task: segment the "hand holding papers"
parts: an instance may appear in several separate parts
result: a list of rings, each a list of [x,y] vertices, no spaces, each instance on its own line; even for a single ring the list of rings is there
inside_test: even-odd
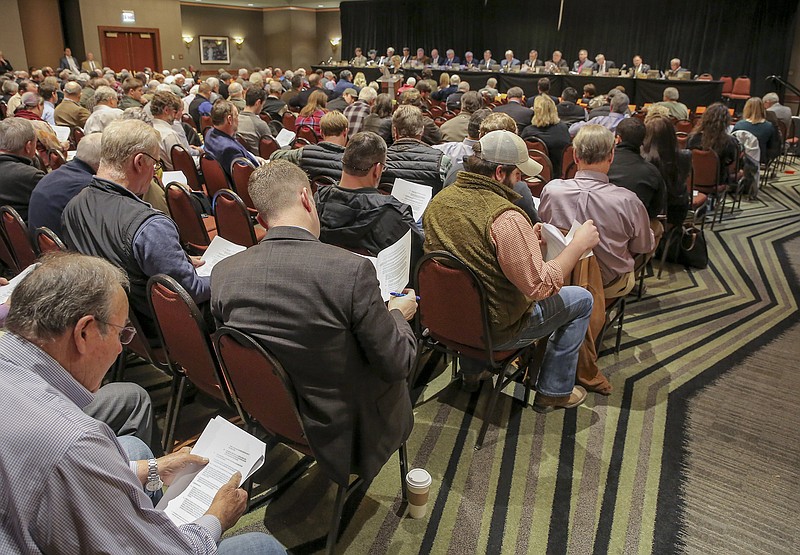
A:
[[[241,246],[231,242],[217,235],[211,242],[201,259],[206,263],[196,269],[197,275],[203,277],[210,276],[213,268],[217,263],[226,258],[233,255],[246,250],[246,247]]]
[[[295,133],[284,128],[278,134],[275,138],[281,148],[288,148],[296,137],[296,133]]]
[[[367,257],[375,266],[383,300],[388,302],[392,292],[402,291],[405,287],[409,280],[411,257],[411,229],[403,237],[394,244],[382,250],[377,257]]]
[[[544,258],[545,262],[555,259],[572,240],[577,230],[582,225],[577,222],[573,221],[571,228],[565,237],[560,230],[551,224],[547,223],[543,223],[541,228],[542,236],[547,245],[547,251]],[[592,251],[588,249],[580,258],[582,259],[593,255]]]
[[[239,486],[257,470],[262,466],[265,458],[266,444],[221,417],[218,416],[211,420],[193,449],[192,453],[209,459],[209,464],[198,472],[185,475],[175,479],[156,508],[162,510],[176,525],[180,525],[193,522],[207,512],[218,490],[227,483],[235,472],[240,472],[242,477]]]
[[[412,210],[413,216],[415,221],[420,221],[424,212],[431,200],[432,196],[432,188],[428,186],[417,184],[400,178],[396,178],[392,190],[392,196],[401,202],[410,206]]]

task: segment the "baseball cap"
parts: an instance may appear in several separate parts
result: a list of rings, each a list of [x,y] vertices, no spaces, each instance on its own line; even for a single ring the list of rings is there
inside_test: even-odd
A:
[[[543,166],[529,157],[526,143],[517,134],[504,130],[496,130],[488,133],[479,140],[481,147],[479,157],[486,161],[498,164],[509,165],[515,165],[524,174],[530,177],[536,176],[542,171]]]

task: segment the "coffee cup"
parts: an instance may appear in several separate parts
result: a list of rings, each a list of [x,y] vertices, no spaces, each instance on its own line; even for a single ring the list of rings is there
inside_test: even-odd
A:
[[[409,517],[416,519],[422,519],[426,514],[429,495],[432,477],[425,469],[417,468],[409,471],[406,476],[406,482],[408,501]]]

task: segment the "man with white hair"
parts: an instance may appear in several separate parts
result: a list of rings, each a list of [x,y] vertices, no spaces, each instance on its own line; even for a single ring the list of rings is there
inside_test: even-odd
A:
[[[56,233],[61,238],[63,234],[61,220],[64,209],[69,202],[81,191],[90,184],[99,167],[102,133],[95,133],[86,136],[79,142],[75,157],[64,165],[44,176],[34,189],[30,198],[28,224],[31,230],[41,227],[47,227]]]
[[[280,120],[287,109],[286,103],[280,98],[283,93],[283,87],[280,81],[274,79],[269,81],[268,94],[262,109],[262,113],[269,115],[273,121],[280,121]]]
[[[681,60],[677,58],[673,58],[670,62],[670,69],[666,73],[666,78],[677,78],[680,72],[685,72],[689,71],[681,66]]]
[[[387,65],[391,65],[391,60],[395,53],[395,49],[393,47],[389,46],[386,51],[386,55],[381,57],[378,62],[379,66]]]
[[[364,119],[370,114],[371,108],[374,104],[377,97],[377,93],[372,87],[365,87],[360,92],[357,100],[347,107],[344,111],[344,115],[347,119],[349,124],[348,139],[362,130]]]
[[[107,259],[126,272],[131,282],[129,297],[132,309],[136,314],[148,339],[155,339],[157,335],[152,315],[147,302],[146,288],[149,277],[162,273],[175,278],[199,305],[209,300],[210,294],[210,278],[198,276],[194,267],[202,263],[198,257],[188,258],[182,248],[177,227],[171,219],[140,199],[148,190],[156,170],[160,165],[159,134],[153,127],[139,120],[122,120],[110,124],[102,137],[100,167],[90,185],[68,203],[63,213],[63,239],[69,248],[78,252]]]
[[[606,60],[605,55],[601,53],[596,55],[595,59],[595,63],[593,66],[593,71],[598,74],[603,75],[608,73],[608,70],[616,67],[613,61]]]
[[[237,82],[233,82],[228,87],[228,93],[229,95],[228,100],[234,104],[240,112],[244,109],[246,105],[244,97],[244,89],[242,85]]]
[[[574,138],[581,128],[589,124],[600,125],[608,129],[613,133],[620,121],[625,118],[628,111],[629,97],[624,93],[621,92],[611,97],[610,106],[610,110],[608,115],[600,115],[592,118],[588,121],[579,121],[570,125],[569,134]]]
[[[448,49],[446,52],[446,57],[443,65],[446,67],[451,67],[460,64],[460,58],[456,57],[453,49]]]
[[[664,107],[669,111],[669,116],[677,119],[678,120],[688,120],[689,116],[689,111],[686,105],[678,101],[679,97],[679,92],[677,88],[673,87],[666,87],[663,92],[663,101],[655,104]]]
[[[765,94],[762,100],[763,100],[764,106],[767,112],[773,112],[778,121],[782,121],[786,126],[786,132],[790,130],[792,122],[792,112],[790,108],[781,104],[779,97],[776,93],[772,92]]]
[[[54,114],[56,125],[63,125],[72,128],[79,127],[83,128],[90,114],[89,110],[79,105],[82,88],[80,84],[74,81],[69,81],[64,86],[64,99],[55,107]]]
[[[451,94],[458,92],[458,86],[461,81],[460,75],[455,74],[450,76],[449,81],[449,86],[441,89],[433,93],[431,96],[433,99],[441,102],[446,100]]]
[[[122,116],[123,110],[118,108],[118,96],[116,92],[113,88],[106,86],[99,86],[94,93],[94,101],[95,105],[92,113],[87,120],[84,130],[86,134],[98,132],[103,132],[108,125]]]
[[[29,201],[33,190],[45,174],[34,166],[33,160],[36,154],[36,135],[32,122],[19,118],[7,118],[0,122],[0,205],[9,205],[17,211],[23,219],[27,221]]]
[[[514,54],[512,50],[507,50],[504,55],[504,58],[501,62],[501,70],[507,72],[513,68],[520,68],[520,60],[514,57]]]
[[[470,86],[468,81],[461,81],[458,85],[455,93],[449,95],[446,99],[446,109],[450,111],[461,110],[461,99],[464,94],[470,90]]]

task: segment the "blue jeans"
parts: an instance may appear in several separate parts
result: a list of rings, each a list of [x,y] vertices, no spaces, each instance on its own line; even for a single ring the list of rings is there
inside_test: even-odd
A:
[[[500,351],[517,349],[529,345],[539,338],[549,336],[548,343],[537,381],[534,387],[537,392],[547,396],[569,396],[574,387],[579,348],[584,340],[592,310],[593,300],[591,293],[582,287],[572,286],[564,286],[557,294],[536,303],[531,314],[528,324],[516,338],[506,343],[494,346],[494,350]],[[480,372],[486,364],[473,359],[461,357],[462,370],[467,374]]]
[[[218,555],[285,555],[287,552],[283,545],[272,536],[261,532],[252,532],[238,535],[225,539],[219,544],[217,551]]]

